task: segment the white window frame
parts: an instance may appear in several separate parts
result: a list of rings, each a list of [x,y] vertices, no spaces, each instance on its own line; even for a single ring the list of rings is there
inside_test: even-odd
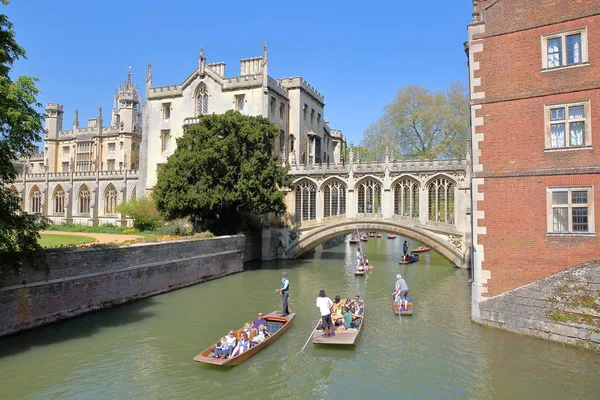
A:
[[[587,27],[581,27],[581,28],[565,31],[557,32],[541,36],[541,40],[542,70],[554,70],[589,65],[588,50],[588,42]],[[581,34],[581,61],[577,63],[567,64],[566,41],[566,36],[571,36],[577,34]],[[548,67],[548,41],[557,38],[561,38],[561,66]]]
[[[234,99],[235,103],[235,110],[241,113],[244,113],[245,105],[245,95],[241,94],[243,95],[235,95]]]
[[[545,127],[545,151],[555,151],[581,149],[588,149],[592,147],[591,111],[590,100],[568,103],[549,104],[545,105],[544,113]],[[570,144],[570,123],[574,123],[577,122],[584,122],[584,144],[575,146]],[[562,120],[565,125],[565,146],[561,147],[552,147],[552,137],[551,126],[552,124],[561,123]],[[584,119],[569,119],[569,107],[584,106]],[[551,110],[564,108],[565,119],[561,120],[552,120]]]
[[[595,236],[594,200],[594,188],[591,186],[564,186],[560,187],[547,187],[547,235],[556,236]],[[588,232],[573,231],[573,208],[582,208],[584,207],[588,208]],[[568,221],[568,227],[567,231],[554,231],[554,208],[568,208],[568,213],[567,217]],[[572,191],[587,191],[587,204],[578,204],[572,202]],[[566,204],[553,204],[553,194],[558,192],[568,192],[568,200]]]
[[[169,121],[171,116],[171,103],[163,103],[162,106],[162,120],[165,121]]]
[[[170,150],[170,145],[171,139],[170,130],[162,130],[161,133],[161,152],[166,152]]]

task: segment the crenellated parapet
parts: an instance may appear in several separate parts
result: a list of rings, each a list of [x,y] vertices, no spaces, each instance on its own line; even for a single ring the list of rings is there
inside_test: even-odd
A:
[[[322,105],[324,105],[324,96],[306,81],[301,77],[290,77],[286,78],[282,78],[277,80],[281,85],[287,89],[295,89],[300,88],[306,92],[310,95]]]

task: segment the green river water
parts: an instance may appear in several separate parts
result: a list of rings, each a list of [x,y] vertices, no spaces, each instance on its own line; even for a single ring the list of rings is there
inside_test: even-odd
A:
[[[368,277],[354,277],[355,247],[345,243],[315,253],[302,260],[250,264],[241,273],[0,339],[0,395],[2,399],[394,399],[600,399],[600,354],[487,328],[471,323],[469,271],[455,268],[435,252],[425,253],[417,264],[399,266],[402,239],[388,240],[371,238],[365,247],[374,270]],[[277,341],[238,367],[222,368],[193,362],[192,358],[228,331],[254,319],[259,310],[265,313],[280,309],[280,299],[275,293],[283,270],[287,271],[291,284],[290,306],[297,314],[293,326]],[[362,295],[367,308],[365,325],[358,345],[347,348],[315,346],[310,342],[303,353],[298,354],[320,316],[314,300],[322,287],[330,297]],[[400,318],[392,313],[390,294],[397,273],[404,275],[413,295],[416,314]]]

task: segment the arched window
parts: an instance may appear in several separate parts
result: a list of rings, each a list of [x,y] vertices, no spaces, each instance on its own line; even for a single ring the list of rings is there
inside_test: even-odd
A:
[[[65,194],[63,189],[60,185],[55,188],[53,196],[54,202],[54,212],[55,214],[59,214],[64,213],[65,207]]]
[[[398,181],[394,187],[394,214],[415,218],[419,218],[419,183],[411,179],[403,179]]]
[[[326,217],[338,215],[342,215],[346,213],[346,185],[338,181],[331,181],[323,188],[324,208],[324,217]]]
[[[79,214],[89,214],[90,212],[90,198],[91,200],[90,192],[87,186],[85,184],[80,187],[78,195],[79,202],[78,200],[79,208]]]
[[[373,213],[375,212],[380,213],[381,207],[381,184],[377,181],[370,179],[368,179],[361,182],[358,186],[358,195],[357,200],[359,213]]]
[[[208,113],[208,92],[205,84],[201,82],[197,89],[196,100],[196,115],[200,116]]]
[[[296,221],[300,222],[301,221],[312,220],[316,219],[316,187],[311,181],[304,181],[295,186],[295,205]]]
[[[131,199],[136,199],[137,195],[136,197],[136,187],[134,187],[131,193]]]
[[[429,201],[428,207],[429,215],[429,220],[432,221],[451,224],[455,224],[455,184],[451,181],[445,178],[437,178],[428,185]]]
[[[38,187],[34,186],[31,191],[30,199],[31,203],[31,213],[41,213],[42,211],[42,196],[40,191]]]
[[[104,199],[104,214],[116,214],[117,198],[117,191],[111,183],[105,190]]]

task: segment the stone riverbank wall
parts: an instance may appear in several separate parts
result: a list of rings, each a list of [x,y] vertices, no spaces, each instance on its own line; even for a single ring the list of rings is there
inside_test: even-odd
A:
[[[19,272],[11,267],[3,267],[0,271],[0,336],[82,314],[91,311],[105,308],[242,271],[244,254],[245,238],[242,234],[205,240],[180,241],[140,244],[115,248],[87,248],[64,251],[46,251],[38,257],[47,267],[46,272],[25,266]]]
[[[479,310],[479,317],[474,313],[474,321],[488,326],[595,350],[600,352],[600,260],[570,269],[533,283],[510,291],[474,305]]]

